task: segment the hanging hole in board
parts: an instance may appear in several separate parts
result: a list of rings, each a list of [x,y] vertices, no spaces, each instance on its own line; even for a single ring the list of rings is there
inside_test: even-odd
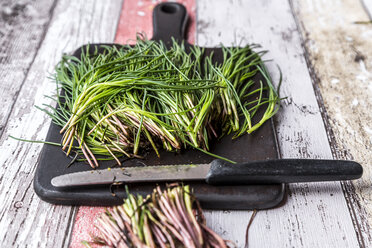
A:
[[[160,7],[162,8],[160,8],[162,12],[169,14],[175,14],[173,13],[177,12],[177,6],[170,4],[165,4]]]

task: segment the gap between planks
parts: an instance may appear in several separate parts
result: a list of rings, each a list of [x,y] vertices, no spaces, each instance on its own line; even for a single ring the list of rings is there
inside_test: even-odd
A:
[[[283,107],[276,119],[279,144],[283,157],[321,158],[332,158],[331,150],[329,145],[327,135],[304,56],[304,51],[301,45],[301,37],[292,14],[291,8],[288,2],[276,1],[220,1],[204,0],[198,2],[197,10],[198,24],[197,28],[198,32],[197,41],[199,46],[215,46],[222,42],[225,46],[237,42],[262,44],[263,48],[269,50],[267,57],[280,65],[283,72],[284,80],[282,86],[282,95],[289,98],[282,102]],[[331,183],[294,184],[289,187],[289,197],[285,205],[279,208],[260,212],[259,211],[251,227],[249,243],[250,247],[312,247],[355,247],[359,245],[351,217],[339,182]],[[218,232],[225,238],[236,242],[240,248],[244,245],[244,233],[250,214],[242,211],[215,211],[206,213],[208,223],[212,223],[211,227]],[[274,63],[268,68],[276,81],[279,76]]]
[[[37,144],[25,143],[9,139],[8,134],[32,140],[44,140],[51,120],[42,112],[36,109],[34,105],[40,106],[44,103],[53,104],[42,96],[52,94],[55,87],[48,78],[48,73],[53,71],[54,66],[60,59],[63,52],[70,52],[87,42],[113,42],[121,4],[120,0],[106,2],[100,1],[75,1],[59,0],[56,6],[48,29],[34,60],[27,60],[32,65],[25,65],[30,68],[24,82],[24,86],[20,88],[18,98],[12,99],[15,103],[5,127],[3,137],[0,141],[0,165],[1,185],[0,198],[2,205],[0,212],[0,238],[3,246],[10,247],[18,246],[39,247],[61,247],[66,244],[66,233],[70,227],[73,211],[71,207],[52,205],[42,201],[34,194],[32,185],[34,172],[42,146]],[[19,78],[12,83],[20,85]],[[30,52],[26,49],[18,48],[25,53]]]
[[[116,31],[115,39],[115,43],[122,44],[131,44],[135,42],[137,33],[142,33],[146,34],[147,38],[151,38],[152,36],[153,25],[152,16],[153,9],[158,3],[166,1],[162,0],[155,2],[146,2],[134,0],[126,0],[122,5],[120,17]],[[90,234],[97,235],[99,234],[97,228],[90,224],[104,211],[104,208],[83,206],[78,209],[72,231],[70,246],[70,248],[84,248],[80,240],[90,240]],[[195,0],[177,0],[186,7],[189,17],[187,34],[188,42],[194,43],[195,35]]]
[[[316,88],[323,97],[324,106],[328,111],[323,113],[327,116],[329,136],[334,158],[343,159],[353,159],[361,163],[364,168],[364,174],[361,180],[343,183],[343,188],[356,230],[360,247],[372,247],[371,225],[372,221],[371,195],[371,162],[372,136],[368,128],[372,128],[371,123],[370,109],[372,105],[371,81],[372,77],[370,71],[372,53],[370,47],[370,41],[372,37],[371,23],[358,24],[354,22],[366,22],[370,18],[371,10],[371,1],[358,1],[345,0],[335,3],[325,3],[318,1],[306,2],[294,1],[294,14],[301,19],[300,28],[305,38],[304,45],[309,58],[309,62],[317,73],[316,82]]]
[[[251,235],[251,237],[253,237],[253,239],[256,239],[257,237],[256,235]],[[316,155],[314,155],[314,153],[310,153],[309,155],[306,156],[316,156]],[[228,218],[232,216],[232,214],[231,215],[227,215],[227,213],[226,213],[226,216]],[[240,215],[240,217],[244,217],[244,214]],[[254,226],[256,221],[257,222],[257,218],[253,224]],[[270,217],[275,217],[275,215],[273,216],[271,215],[271,216],[268,216],[270,218]],[[234,232],[234,228],[231,229],[233,233]],[[239,221],[239,219],[237,219],[237,218],[235,219],[236,221]],[[10,119],[10,121],[14,121],[14,120]],[[44,136],[45,136],[45,130],[44,130]],[[270,211],[265,211],[266,212],[269,213]],[[35,61],[35,64],[37,61]],[[304,110],[306,112],[306,109]],[[216,225],[216,228],[218,225]],[[284,233],[284,234],[287,234],[287,233]],[[40,136],[42,136],[42,134]],[[296,155],[295,153],[294,155]],[[285,208],[286,206],[284,206]],[[227,225],[228,227],[229,225]],[[301,237],[299,237],[301,239]],[[250,242],[252,244],[252,242]],[[260,214],[260,213],[257,213]],[[284,237],[285,238],[286,236]],[[288,241],[287,244],[288,244]],[[216,230],[218,230],[216,229]],[[213,6],[213,5],[212,5]],[[36,60],[37,60],[37,59]],[[24,91],[24,90],[23,90]],[[40,94],[39,94],[40,95]],[[19,110],[18,110],[19,111]],[[283,148],[282,148],[283,149]],[[311,152],[311,151],[310,151]],[[305,153],[306,154],[306,153]],[[319,155],[318,155],[319,156]],[[274,210],[273,210],[274,211]],[[231,219],[230,219],[231,220]],[[234,221],[234,220],[233,220]],[[230,225],[231,226],[231,225]],[[280,229],[279,229],[280,230]],[[278,230],[277,230],[278,231]],[[290,238],[290,237],[289,237]],[[254,243],[254,242],[253,242]],[[297,247],[298,247],[298,246]]]
[[[319,115],[321,110],[318,110],[318,113],[316,109],[317,106],[316,104],[316,100],[311,103],[315,106],[310,106],[310,107],[313,107],[316,110],[307,109],[309,106],[303,105],[302,106],[297,104],[296,102],[291,102],[289,104],[292,104],[295,105],[295,108],[298,109],[300,111],[300,113],[304,114],[305,116],[306,114],[310,114],[310,115]],[[311,153],[312,151],[310,151],[310,153],[308,151],[306,151],[306,146],[302,147],[303,148],[298,151],[304,157],[322,156],[323,155],[318,153],[318,154],[314,153],[313,154]],[[308,244],[307,243],[303,243],[303,240],[306,240],[306,237],[301,237],[301,234],[294,238],[297,238],[297,240],[291,240],[291,238],[289,234],[289,243],[296,243],[296,242],[299,242],[301,244],[301,246],[307,246]],[[241,213],[240,214],[238,214],[238,217],[233,214],[231,212],[223,212],[226,215],[225,218],[229,218],[229,221],[233,221],[239,219],[239,215],[242,216]],[[339,193],[341,191],[339,185],[337,185],[337,183],[329,185],[329,189],[328,189],[331,192],[335,191]],[[222,230],[226,230],[226,226],[220,226],[218,225],[218,222],[217,225],[215,225],[216,228],[218,228],[219,226],[220,230],[225,234],[227,233],[224,233],[225,231]],[[243,236],[238,237],[237,239],[235,240],[238,244],[242,244],[242,238]],[[231,231],[234,233],[235,229],[228,225],[227,227],[227,229],[231,229]],[[296,217],[297,225],[304,224],[298,222],[302,220],[298,220],[297,216],[295,216]],[[285,38],[286,36],[285,32],[284,34],[281,35]],[[288,153],[288,151],[282,151],[282,153]],[[327,155],[326,153],[325,157],[329,157],[330,156],[330,154]],[[317,119],[318,120],[318,124],[321,124],[322,122],[319,122],[319,118]],[[327,213],[324,213],[324,210],[323,213],[320,214],[326,215]],[[306,140],[302,140],[302,142],[306,142]],[[311,189],[307,189],[310,193]],[[349,237],[350,240],[352,240],[352,237]],[[321,210],[318,210],[319,212],[322,212]],[[268,215],[268,218],[270,218],[270,215]],[[342,197],[338,199],[341,199],[342,202]],[[328,146],[328,151],[330,151]],[[322,189],[322,187],[319,187],[320,189]],[[253,242],[253,245],[255,244],[255,242]],[[323,216],[323,217],[327,217],[327,216]],[[349,229],[351,225],[349,225]],[[306,63],[305,63],[305,66],[306,66]],[[324,127],[323,127],[323,130],[324,130]],[[305,187],[308,187],[308,186],[305,186]],[[344,210],[347,208],[344,208]],[[346,217],[347,217],[347,214],[346,214]],[[346,218],[346,221],[347,221],[347,218]],[[345,222],[345,219],[343,221]],[[270,211],[267,212],[269,213]],[[314,190],[314,188],[312,190]],[[301,191],[301,189],[299,191]],[[320,192],[320,190],[318,190]],[[332,195],[332,193],[330,193]],[[252,244],[252,242],[250,242]]]

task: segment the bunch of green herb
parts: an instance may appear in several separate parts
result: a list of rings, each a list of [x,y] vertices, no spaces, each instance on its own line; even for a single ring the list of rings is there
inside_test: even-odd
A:
[[[115,46],[105,46],[101,52],[88,46],[83,50],[80,58],[64,56],[56,68],[55,79],[57,83],[57,108],[46,111],[61,128],[63,135],[62,148],[68,156],[74,148],[78,154],[82,154],[93,168],[99,165],[97,160],[107,157],[116,160],[120,165],[120,157],[139,157],[144,149],[150,147],[158,154],[160,148],[170,151],[176,151],[190,147],[200,150],[216,157],[220,156],[208,152],[210,139],[222,138],[225,134],[235,133],[234,137],[253,132],[278,111],[280,98],[274,87],[261,59],[264,52],[253,52],[254,46],[246,46],[242,48],[223,48],[224,64],[213,63],[213,54],[206,56],[203,49],[193,46],[188,54],[183,45],[175,42],[168,50],[163,43],[138,38],[136,45],[119,47]],[[258,83],[252,79],[260,73],[264,79]],[[265,108],[264,114],[255,117],[259,108]]]
[[[131,247],[146,247],[150,248],[161,247],[189,247],[199,248],[206,247],[215,247],[224,248],[228,247],[225,240],[224,240],[212,230],[206,226],[205,219],[199,204],[191,193],[189,186],[167,187],[163,192],[158,186],[151,195],[149,195],[144,199],[140,196],[136,197],[129,193],[123,205],[115,207],[111,210],[108,210],[98,218],[96,226],[100,232],[99,236],[93,238],[94,242],[82,242],[89,247],[93,244],[124,248]]]

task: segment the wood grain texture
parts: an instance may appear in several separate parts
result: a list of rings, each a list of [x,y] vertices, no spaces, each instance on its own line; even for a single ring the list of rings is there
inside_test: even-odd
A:
[[[345,195],[356,226],[360,245],[366,247],[372,247],[371,225],[372,221],[372,200],[371,196],[372,152],[372,117],[370,113],[372,106],[372,52],[371,48],[372,30],[372,25],[366,23],[370,17],[361,3],[349,0],[324,3],[320,1],[305,2],[301,1],[293,1],[293,6],[297,17],[301,24],[300,28],[305,37],[305,45],[313,71],[316,75],[317,87],[322,96],[323,104],[326,110],[331,141],[334,157],[340,159],[351,158],[361,163],[364,168],[364,175],[362,180],[344,184]],[[363,1],[367,4],[372,1]]]
[[[67,246],[74,209],[70,207],[52,205],[41,201],[34,193],[32,185],[34,171],[42,145],[20,142],[14,140],[8,137],[9,135],[34,140],[44,140],[49,126],[50,120],[44,113],[36,109],[33,105],[54,104],[42,96],[52,94],[56,86],[47,77],[61,57],[62,53],[71,52],[83,44],[90,42],[113,42],[121,5],[121,0],[109,1],[75,1],[59,0],[55,8],[49,27],[37,53],[29,68],[18,96],[14,102],[14,107],[4,128],[4,133],[0,140],[0,201],[2,205],[0,209],[0,240],[3,247],[60,247]],[[28,46],[19,45],[17,49],[22,50],[23,55],[28,53]],[[14,81],[7,84],[20,84]]]
[[[2,107],[0,111],[0,138],[2,134],[19,92],[24,82],[25,78],[34,58],[47,29],[51,17],[51,13],[54,8],[55,1],[44,0],[35,2],[27,1],[18,1],[6,0],[0,2],[0,76],[1,80],[0,87],[0,98],[2,102]]]
[[[215,46],[221,43],[225,45],[253,43],[260,43],[264,49],[270,50],[267,59],[273,59],[274,63],[268,63],[269,70],[275,81],[280,77],[275,64],[279,64],[283,74],[283,82],[281,95],[289,97],[282,104],[282,108],[276,119],[276,123],[281,156],[287,158],[332,158],[332,154],[311,79],[304,56],[304,51],[301,45],[301,37],[298,31],[295,20],[288,2],[278,1],[220,1],[204,0],[197,3],[197,44],[203,46]],[[314,183],[312,184],[294,184],[289,187],[289,197],[284,206],[271,210],[258,212],[249,232],[249,247],[355,247],[359,245],[354,227],[340,183]],[[243,246],[245,230],[251,213],[247,212],[222,212],[215,211],[207,213],[207,223],[224,237],[237,243],[239,248]]]

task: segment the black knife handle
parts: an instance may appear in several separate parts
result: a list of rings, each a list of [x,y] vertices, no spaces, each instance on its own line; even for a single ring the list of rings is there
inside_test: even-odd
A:
[[[215,160],[211,163],[211,167],[207,175],[206,180],[208,184],[218,185],[231,184],[261,184],[284,183],[310,182],[325,181],[353,180],[362,177],[363,169],[359,163],[353,161],[335,160],[300,159],[277,159],[279,160],[274,160],[251,162],[240,164],[233,164],[220,160]]]
[[[182,5],[177,3],[169,2],[165,2],[160,4],[159,4],[154,8],[153,13],[153,35],[152,40],[163,41],[168,47],[171,43],[171,39],[172,37],[180,43],[184,38],[187,21],[187,13],[186,8]]]

